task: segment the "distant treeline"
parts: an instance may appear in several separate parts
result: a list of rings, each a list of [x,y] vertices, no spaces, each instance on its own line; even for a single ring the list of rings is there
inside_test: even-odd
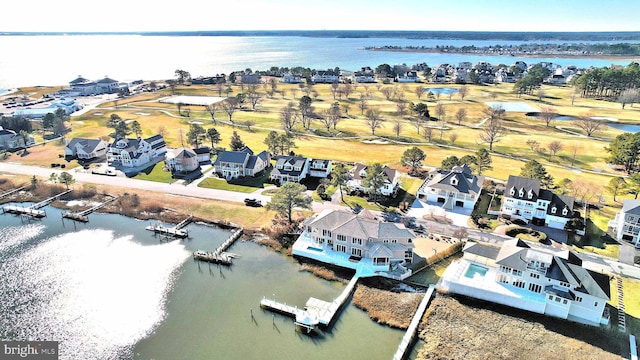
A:
[[[640,41],[640,32],[495,32],[473,31],[396,31],[374,30],[292,30],[288,31],[284,30],[244,30],[242,31],[174,31],[152,32],[4,32],[0,35],[126,35],[162,36],[291,36],[337,38],[393,38],[416,39],[465,40],[482,40],[531,41]]]
[[[423,46],[395,46],[391,45],[371,47],[365,47],[366,50],[397,51],[436,52],[446,53],[503,55],[507,54],[514,55],[575,55],[598,56],[635,56],[640,55],[640,44],[624,43],[606,44],[608,43],[593,44],[577,43],[551,44],[529,43],[531,44],[509,45],[502,45],[484,46],[480,47],[473,45],[467,45],[459,47],[446,45],[433,47]]]

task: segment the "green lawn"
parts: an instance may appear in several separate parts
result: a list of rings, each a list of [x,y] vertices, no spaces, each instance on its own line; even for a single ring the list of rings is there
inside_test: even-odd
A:
[[[157,182],[170,183],[176,181],[171,177],[171,172],[167,171],[163,171],[163,164],[164,163],[160,162],[140,172],[135,178],[141,180],[153,181]]]
[[[254,187],[246,186],[245,185],[233,184],[228,183],[227,180],[209,177],[204,180],[197,185],[200,187],[214,189],[225,190],[243,193],[251,193],[258,189]]]

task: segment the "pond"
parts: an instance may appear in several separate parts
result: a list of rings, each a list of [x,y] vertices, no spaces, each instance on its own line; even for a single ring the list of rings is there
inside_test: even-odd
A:
[[[430,89],[426,89],[425,92],[428,93],[430,92],[434,94],[446,95],[458,93],[459,91],[458,89],[454,88],[428,88]]]
[[[640,125],[620,123],[616,122],[607,121],[603,123],[608,127],[623,131],[635,133],[640,131]],[[553,120],[564,121],[572,121],[577,120],[580,118],[575,116],[558,114],[559,115],[554,116]],[[537,112],[527,112],[526,116],[535,118],[542,119],[541,113]],[[597,120],[604,120],[611,119],[613,118],[599,117],[592,117],[592,119]]]

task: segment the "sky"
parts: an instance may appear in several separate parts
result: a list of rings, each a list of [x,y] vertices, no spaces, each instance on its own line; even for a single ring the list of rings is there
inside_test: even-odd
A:
[[[501,31],[640,31],[640,1],[636,0],[445,0],[268,0],[179,0],[175,1],[141,0],[113,0],[97,2],[82,0],[31,0],[27,1],[10,1],[2,4],[2,17],[0,21],[0,32],[99,32],[162,31],[251,30],[394,30]]]

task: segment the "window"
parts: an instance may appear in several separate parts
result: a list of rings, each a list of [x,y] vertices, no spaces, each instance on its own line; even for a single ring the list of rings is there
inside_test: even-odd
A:
[[[525,282],[520,280],[516,280],[514,281],[513,281],[512,285],[517,287],[520,288],[524,288],[525,286]]]
[[[578,296],[576,296],[575,299],[576,302],[582,302],[582,298]]]
[[[510,194],[512,197],[515,193],[515,190],[513,186],[510,190]]]
[[[540,293],[542,289],[541,285],[535,284],[530,282],[528,290],[535,293]]]
[[[344,245],[337,244],[335,247],[335,249],[336,251],[346,253],[346,246]]]
[[[533,197],[533,191],[531,190],[529,190],[528,195],[528,199],[532,199]]]
[[[524,193],[523,189],[520,189],[519,192],[519,197],[523,197],[524,195]]]
[[[392,238],[391,243],[397,243],[397,239],[393,239]]]
[[[331,237],[331,231],[329,230],[323,229],[323,236],[326,236]]]
[[[351,248],[351,254],[357,256],[362,256],[362,249],[356,248]]]
[[[500,271],[506,273],[511,273],[511,269],[505,266],[501,265],[500,267]]]
[[[353,238],[352,241],[352,243],[358,245],[362,245],[362,239],[357,238]]]
[[[635,217],[633,216],[628,216],[628,218],[627,218],[629,222],[631,222],[635,221]]]
[[[384,239],[383,242],[384,244],[388,244],[389,242],[389,240],[388,239]]]
[[[451,178],[450,182],[452,186],[456,186],[458,184],[458,180],[454,177],[452,178]]]
[[[559,303],[561,299],[560,298],[556,296],[554,299],[554,301]]]
[[[514,275],[518,276],[522,276],[522,272],[523,271],[514,269],[512,270]]]
[[[568,210],[566,206],[562,211],[562,215],[565,216],[568,214]]]
[[[596,302],[598,301],[594,302],[594,307],[597,307],[598,306],[598,302]]]
[[[564,282],[560,282],[559,285],[564,287],[568,287],[567,288],[571,285],[568,283]]]
[[[537,279],[541,278],[540,277],[540,275],[536,273],[530,273],[530,275],[529,273],[530,277]]]
[[[567,304],[567,300],[565,299],[564,298],[562,302],[565,306]]]
[[[345,235],[337,235],[337,240],[340,241],[345,242],[347,240]]]
[[[555,214],[557,210],[556,206],[553,206],[551,209],[551,213],[554,214]]]
[[[548,295],[548,299],[551,300],[553,300],[553,296],[552,295]]]

